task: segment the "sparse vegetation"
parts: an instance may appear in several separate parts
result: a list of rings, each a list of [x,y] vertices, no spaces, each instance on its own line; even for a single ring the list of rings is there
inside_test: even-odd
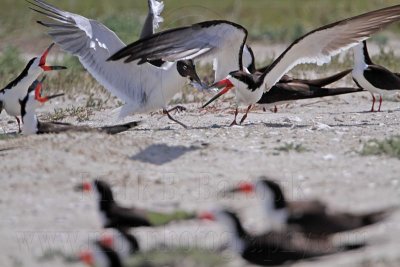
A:
[[[55,121],[60,121],[67,118],[72,117],[74,117],[78,122],[82,122],[90,120],[90,116],[93,115],[93,109],[88,108],[84,107],[76,107],[72,106],[64,109],[62,108],[55,108],[53,113],[49,114],[44,117],[44,120]]]
[[[400,160],[400,136],[394,136],[381,141],[375,139],[373,140],[368,141],[363,147],[361,154],[365,156],[376,155],[386,155],[392,157],[399,158]]]
[[[309,151],[308,149],[301,144],[287,143],[283,145],[274,149],[277,151],[284,152],[289,152],[293,151],[299,153],[301,153]]]
[[[206,250],[198,249],[185,249],[175,249],[174,250],[168,249],[147,252],[138,254],[133,257],[127,262],[127,266],[132,267],[155,266],[177,266],[196,267],[206,267],[211,266],[216,267],[227,266],[227,263],[222,256],[212,252]]]

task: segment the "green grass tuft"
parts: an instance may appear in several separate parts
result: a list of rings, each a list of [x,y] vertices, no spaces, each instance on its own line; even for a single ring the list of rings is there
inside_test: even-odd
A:
[[[293,151],[299,153],[301,153],[309,151],[308,149],[301,144],[287,143],[283,145],[274,149],[277,151],[285,152],[289,152]]]
[[[215,253],[205,250],[199,249],[187,249],[184,248],[180,249],[168,249],[162,250],[152,251],[145,253],[141,253],[137,254],[127,261],[126,266],[129,267],[158,266],[180,267],[182,266],[189,267],[218,267],[227,266],[227,262],[219,255]]]
[[[368,141],[363,147],[362,152],[361,150],[361,155],[365,156],[378,155],[378,156],[382,155],[386,155],[392,157],[394,157],[400,159],[400,136],[393,136],[382,141],[376,140],[376,139]]]

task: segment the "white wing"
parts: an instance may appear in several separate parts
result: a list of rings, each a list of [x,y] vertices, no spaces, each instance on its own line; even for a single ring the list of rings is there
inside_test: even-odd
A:
[[[129,45],[112,56],[109,60],[118,60],[126,58],[125,62],[128,63],[140,59],[140,63],[156,60],[160,60],[175,62],[180,60],[197,59],[208,57],[216,58],[218,63],[216,78],[218,80],[225,78],[231,71],[242,70],[242,51],[247,38],[247,31],[242,26],[226,21],[207,21],[187,27],[178,28],[169,30],[155,34],[147,38],[139,40]]]
[[[325,26],[313,31],[297,40],[273,63],[261,77],[261,79],[265,79],[264,84],[267,91],[279,81],[281,77],[297,65],[305,63],[314,63],[320,65],[329,63],[332,57],[339,54],[343,51],[353,47],[362,41],[368,39],[370,35],[378,31],[384,27],[396,21],[400,20],[400,5],[391,7],[371,12],[355,17],[341,21]]]
[[[78,15],[63,11],[41,0],[33,0],[33,5],[40,8],[40,10],[32,8],[34,10],[58,22],[59,23],[52,23],[38,22],[50,29],[48,33],[58,45],[68,52],[78,57],[82,64],[95,79],[113,94],[126,102],[135,103],[139,101],[143,96],[143,90],[147,90],[142,87],[143,79],[137,79],[138,76],[143,77],[142,73],[158,71],[156,68],[148,64],[139,66],[134,62],[127,64],[120,62],[109,62],[105,61],[114,53],[125,46],[115,33],[99,22]]]
[[[162,17],[161,18],[161,14],[164,8],[164,4],[162,1],[156,0],[148,0],[148,8],[149,8],[147,17],[140,36],[141,39],[144,38],[148,37],[154,34],[155,30],[159,28],[159,24],[163,22],[164,21]]]

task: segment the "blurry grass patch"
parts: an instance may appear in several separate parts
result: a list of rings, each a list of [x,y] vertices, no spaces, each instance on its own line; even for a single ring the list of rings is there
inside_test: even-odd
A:
[[[118,37],[122,40],[127,44],[135,41],[139,38],[137,36],[139,35],[142,27],[142,21],[140,20],[140,16],[136,16],[133,14],[125,14],[121,15],[117,13],[116,14],[108,16],[104,19],[102,19],[103,23],[110,29],[116,33]]]
[[[19,136],[15,134],[0,134],[0,141],[4,141],[17,138]]]
[[[365,156],[378,155],[376,156],[385,155],[396,158],[400,159],[400,136],[393,136],[393,137],[386,139],[382,141],[376,140],[376,139],[368,141],[363,147],[362,152],[361,150],[361,155]]]
[[[22,72],[25,66],[25,61],[22,57],[19,50],[17,48],[10,46],[8,46],[0,55],[0,77],[3,82],[4,82],[4,86],[9,82],[18,76],[18,74]]]
[[[288,152],[286,153],[293,151],[299,153],[301,153],[309,151],[308,149],[301,144],[287,143],[283,145],[274,149],[277,151],[284,152]]]
[[[141,253],[137,254],[127,261],[126,266],[129,267],[159,266],[180,267],[220,267],[228,265],[226,261],[219,255],[215,253],[205,250],[199,249],[175,249],[174,250],[168,249],[162,250],[152,251],[145,253]]]

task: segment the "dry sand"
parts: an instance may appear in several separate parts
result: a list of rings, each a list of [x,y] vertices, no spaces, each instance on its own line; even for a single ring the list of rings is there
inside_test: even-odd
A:
[[[136,129],[116,136],[97,134],[69,134],[22,137],[0,141],[0,163],[2,192],[0,196],[0,266],[46,267],[82,266],[64,263],[59,257],[49,261],[39,261],[47,250],[59,250],[66,254],[72,254],[84,247],[100,232],[100,224],[93,198],[73,191],[73,186],[80,181],[101,178],[113,184],[119,202],[160,210],[182,208],[192,210],[208,209],[218,203],[238,210],[247,227],[253,231],[262,231],[263,221],[258,202],[252,197],[221,198],[217,193],[228,186],[244,180],[253,180],[262,175],[272,177],[283,184],[289,197],[295,199],[321,198],[335,208],[358,212],[400,205],[400,165],[397,159],[385,157],[362,157],[359,152],[364,142],[374,138],[382,139],[400,133],[399,103],[384,102],[382,113],[366,113],[370,108],[370,97],[367,92],[352,95],[296,102],[280,109],[278,114],[256,110],[250,114],[247,123],[239,127],[227,127],[233,117],[228,111],[229,103],[218,103],[220,111],[208,112],[199,110],[200,104],[187,105],[188,111],[175,117],[193,127],[185,130],[160,115],[135,115],[128,120],[141,119],[144,123]],[[388,221],[338,238],[366,241],[371,245],[359,251],[324,258],[319,261],[298,263],[294,266],[400,266],[400,213],[395,213]],[[144,247],[149,247],[157,243],[168,243],[218,247],[226,238],[220,227],[210,223],[189,222],[175,224],[155,230],[134,230]],[[110,110],[95,113],[89,121],[81,124],[103,125]],[[10,118],[3,114],[0,121],[1,130],[8,133],[16,131],[16,124],[8,122]],[[278,151],[289,142],[307,149],[303,153]],[[246,263],[225,251],[224,256],[231,257],[233,266],[242,266]],[[60,104],[53,102],[44,109],[51,110]]]

